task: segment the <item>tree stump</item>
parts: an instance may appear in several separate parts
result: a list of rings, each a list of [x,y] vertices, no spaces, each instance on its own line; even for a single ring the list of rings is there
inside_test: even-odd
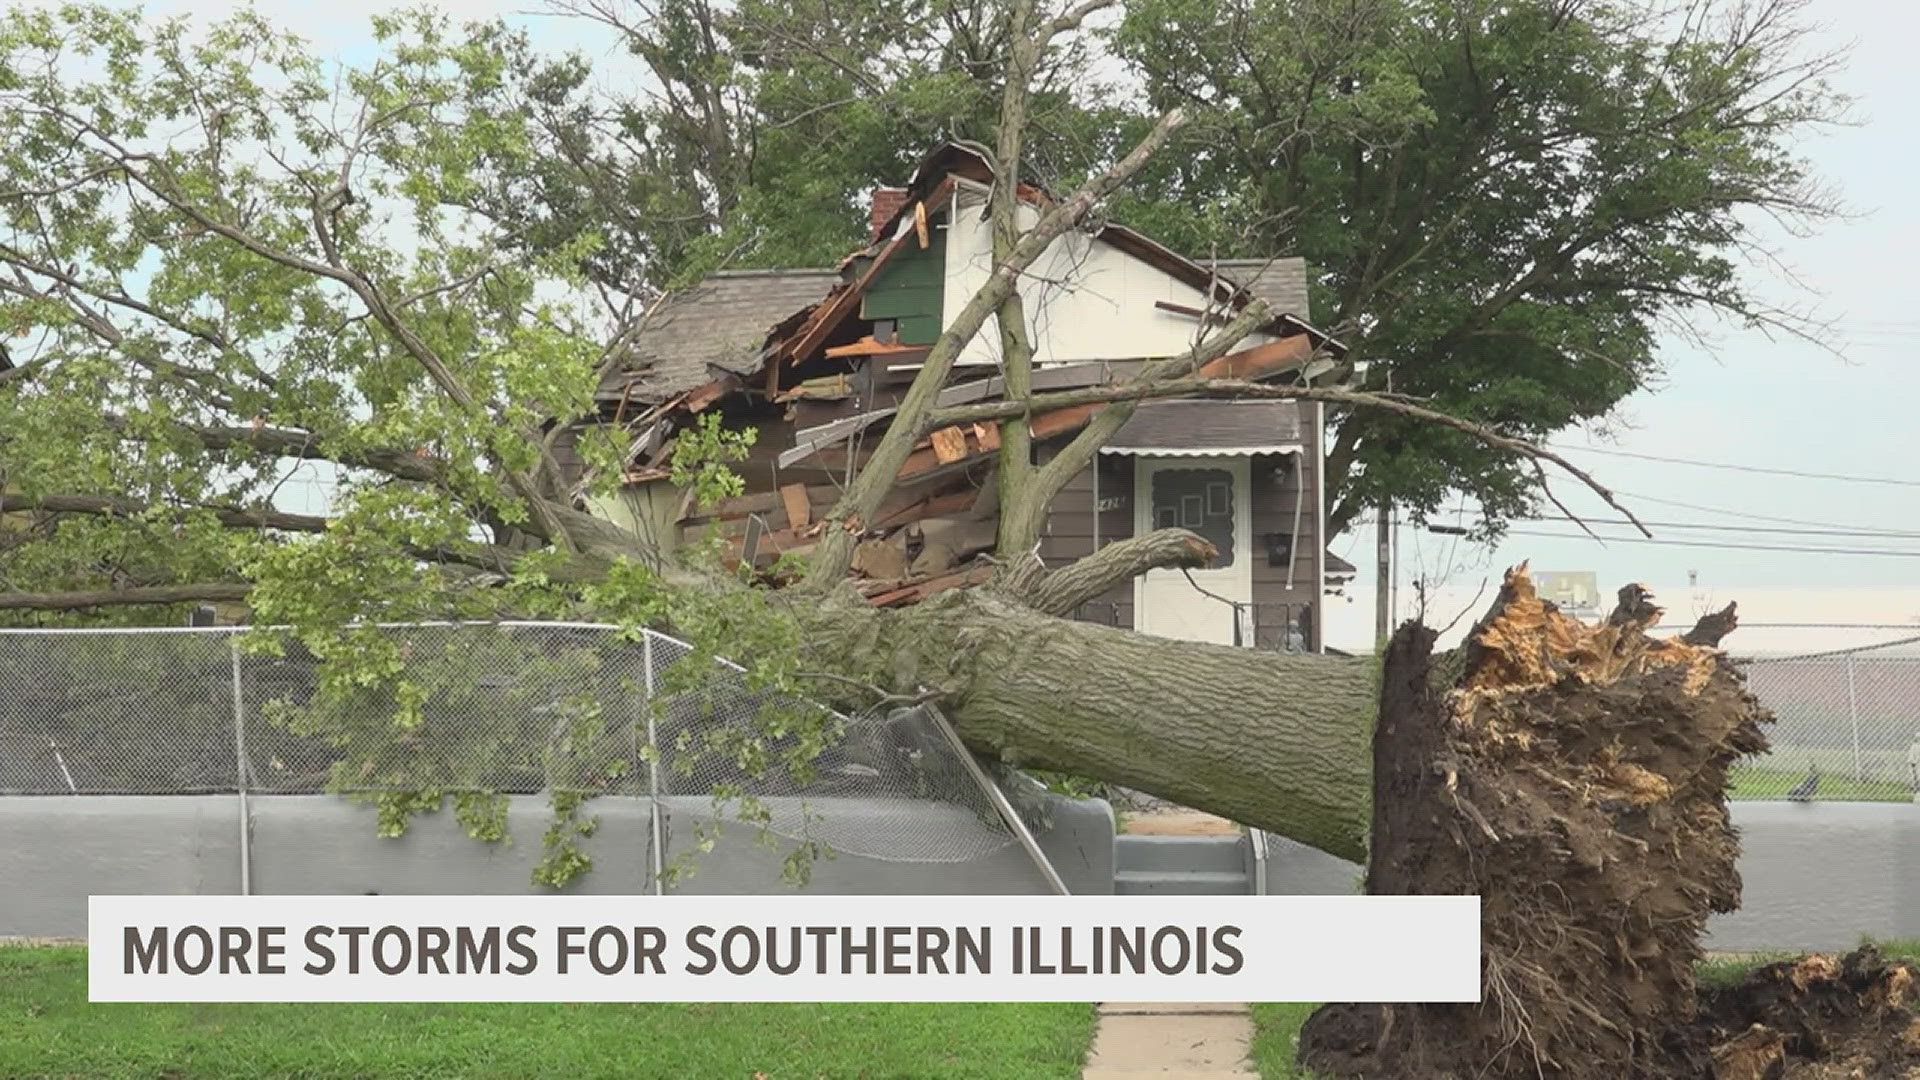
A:
[[[1538,597],[1524,565],[1508,574],[1498,599],[1458,653],[1432,656],[1433,630],[1411,623],[1397,633],[1386,654],[1374,753],[1374,799],[1366,891],[1375,894],[1476,894],[1482,897],[1483,995],[1478,1005],[1327,1005],[1302,1031],[1301,1063],[1318,1075],[1384,1077],[1671,1077],[1677,1039],[1697,1009],[1694,970],[1707,917],[1739,905],[1738,845],[1725,798],[1728,767],[1768,746],[1761,725],[1772,719],[1716,644],[1734,623],[1731,610],[1711,616],[1685,638],[1655,639],[1645,632],[1661,615],[1643,588],[1622,589],[1620,610],[1598,627],[1582,625]]]

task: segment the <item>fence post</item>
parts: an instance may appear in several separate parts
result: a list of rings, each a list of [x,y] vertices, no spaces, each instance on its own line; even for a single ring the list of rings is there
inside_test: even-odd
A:
[[[937,727],[970,776],[983,792],[1009,829],[1016,837],[1053,893],[1057,895],[1071,895],[1069,890],[1027,826],[999,786],[985,771],[945,716],[935,705],[928,703],[918,707],[924,716]]]
[[[236,634],[230,633],[228,637],[231,665],[231,692],[233,707],[236,762],[236,788],[239,810],[239,851],[240,893],[244,896],[252,895],[251,869],[250,812],[248,785],[248,765],[245,736],[245,707],[243,693],[241,656]]]
[[[1851,726],[1854,767],[1854,779],[1858,782],[1864,782],[1857,701],[1854,657],[1850,653],[1846,658],[1846,664],[1849,712]]]
[[[1252,881],[1252,891],[1254,895],[1265,895],[1267,878],[1266,855],[1266,834],[1256,827],[1246,826],[1246,840],[1253,858]],[[1283,623],[1281,650],[1287,652],[1287,637],[1292,631],[1292,604],[1282,605]],[[1250,616],[1247,621],[1248,627],[1245,643],[1246,647],[1257,648],[1257,618]],[[1236,632],[1236,644],[1240,644],[1238,626]],[[1240,609],[1236,606],[1236,615],[1240,614]]]
[[[657,895],[664,895],[664,855],[665,833],[662,816],[663,808],[660,797],[660,773],[653,698],[654,689],[653,634],[651,630],[643,630],[644,707],[646,716],[649,778],[649,804],[651,839],[653,892]]]

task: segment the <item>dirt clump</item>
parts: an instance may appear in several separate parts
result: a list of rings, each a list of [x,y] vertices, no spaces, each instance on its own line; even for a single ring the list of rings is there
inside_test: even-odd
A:
[[[1726,1080],[1920,1080],[1920,1017],[1913,1008],[1920,985],[1920,969],[1909,963],[1888,960],[1870,945],[1842,957],[1815,955],[1761,966],[1731,985],[1702,988],[1697,1020],[1670,1045],[1671,1076],[1704,1076]]]

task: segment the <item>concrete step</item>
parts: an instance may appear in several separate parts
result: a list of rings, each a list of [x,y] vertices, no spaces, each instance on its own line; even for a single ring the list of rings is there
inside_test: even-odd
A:
[[[1247,843],[1241,836],[1123,835],[1116,838],[1115,860],[1117,870],[1168,871],[1212,871],[1244,873],[1248,856]]]
[[[1165,807],[1159,809],[1125,813],[1121,823],[1121,833],[1126,834],[1239,836],[1244,831],[1240,826],[1224,818],[1185,808]]]
[[[1114,887],[1115,895],[1248,895],[1252,893],[1251,883],[1244,871],[1124,870],[1116,873]]]

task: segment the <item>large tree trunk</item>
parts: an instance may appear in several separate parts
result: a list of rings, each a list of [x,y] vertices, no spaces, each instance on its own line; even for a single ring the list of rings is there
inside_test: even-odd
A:
[[[1644,632],[1661,614],[1637,585],[1622,590],[1620,610],[1602,627],[1585,627],[1539,600],[1523,568],[1510,574],[1497,603],[1460,653],[1431,657],[1432,631],[1403,626],[1388,649],[1374,762],[1375,804],[1367,889],[1376,894],[1478,894],[1482,899],[1483,1001],[1477,1005],[1328,1006],[1302,1032],[1302,1062],[1319,1075],[1383,1077],[1637,1077],[1701,1075],[1697,1062],[1680,1058],[1696,1005],[1694,967],[1707,917],[1739,905],[1738,843],[1724,800],[1728,768],[1740,757],[1766,748],[1760,724],[1769,718],[1715,644],[1733,625],[1730,607],[1683,638],[1656,641]]]
[[[822,658],[899,692],[936,691],[968,743],[1012,762],[1103,778],[1367,862],[1370,893],[1472,894],[1482,897],[1483,1001],[1477,1005],[1329,1006],[1303,1033],[1303,1061],[1321,1075],[1383,1077],[1694,1076],[1682,1049],[1697,1002],[1693,971],[1707,916],[1738,906],[1737,842],[1724,802],[1728,767],[1764,747],[1763,712],[1716,643],[1734,625],[1730,608],[1683,637],[1657,641],[1645,632],[1661,614],[1637,586],[1623,590],[1621,607],[1604,626],[1586,627],[1539,600],[1523,567],[1509,575],[1497,603],[1459,652],[1433,657],[1434,631],[1411,623],[1397,634],[1381,665],[1372,659],[1283,654],[1172,641],[1053,618],[984,591],[953,593],[904,611],[874,612],[829,603],[808,618]]]
[[[969,745],[1015,764],[1096,777],[1274,832],[1356,861],[1364,859],[1371,779],[1370,748],[1377,684],[1373,658],[1285,654],[1169,640],[1048,616],[982,590],[951,592],[905,610],[879,611],[829,603],[810,616],[808,630],[824,662],[900,693],[940,690],[942,706]]]

